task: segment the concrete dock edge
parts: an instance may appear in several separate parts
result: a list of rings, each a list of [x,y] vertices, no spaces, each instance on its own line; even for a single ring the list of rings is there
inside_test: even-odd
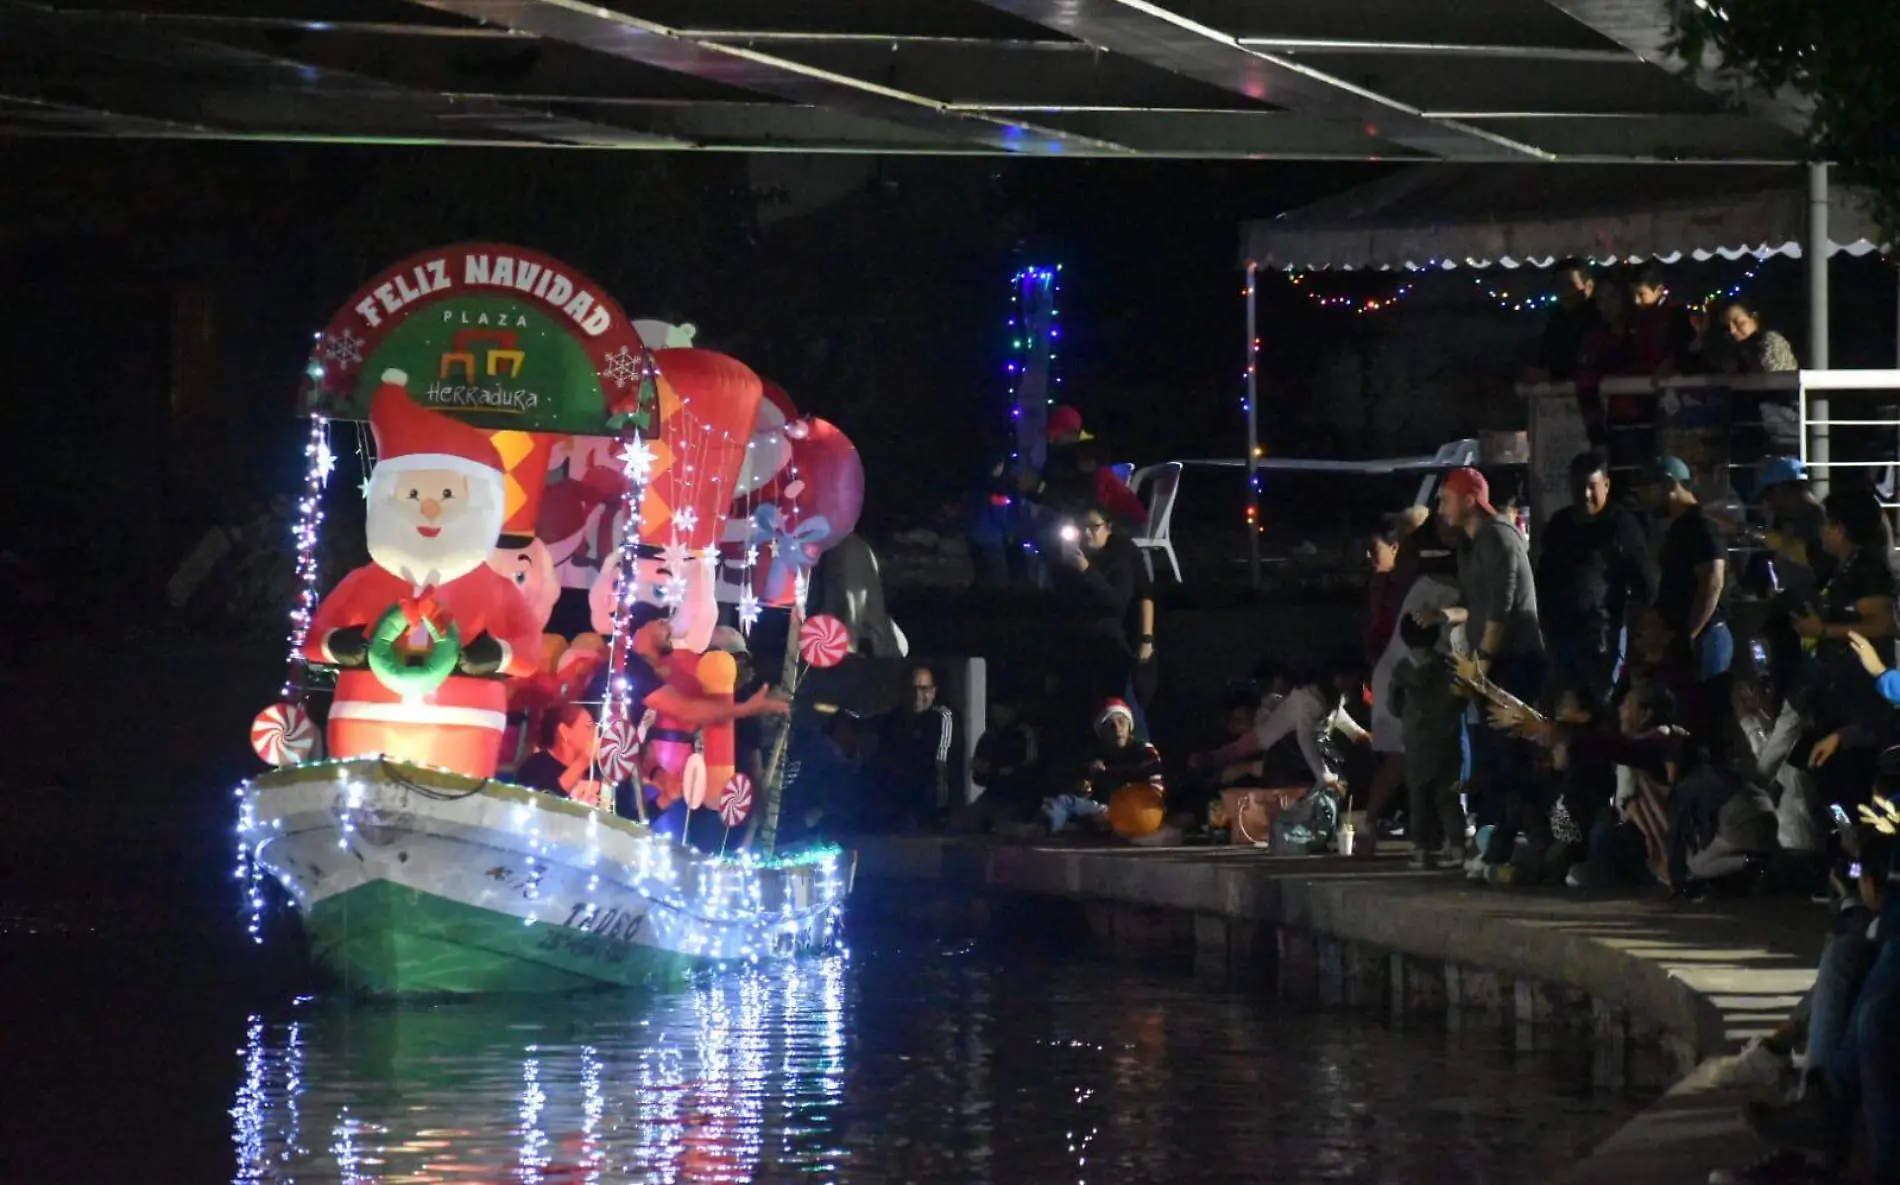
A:
[[[1275,858],[1253,849],[1038,845],[905,837],[861,841],[858,894],[878,892],[879,881],[929,881],[975,899],[1027,895],[1082,903],[1095,938],[1132,957],[1163,949],[1192,952],[1197,971],[1227,972],[1249,964],[1271,966],[1280,992],[1326,1004],[1408,1010],[1443,1009],[1518,1026],[1587,1025],[1601,1048],[1620,1051],[1629,1041],[1660,1046],[1683,1077],[1664,1097],[1554,1179],[1564,1185],[1705,1180],[1710,1169],[1748,1159],[1759,1151],[1739,1119],[1740,1096],[1708,1087],[1708,1062],[1778,1023],[1812,981],[1825,928],[1815,906],[1778,898],[1696,905],[1662,902],[1654,896],[1587,896],[1556,890],[1502,890],[1467,885],[1453,873],[1410,872],[1395,858],[1353,861],[1330,857]]]

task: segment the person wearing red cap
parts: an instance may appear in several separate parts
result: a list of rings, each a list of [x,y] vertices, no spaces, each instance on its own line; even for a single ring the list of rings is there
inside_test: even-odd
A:
[[[1046,426],[1048,443],[1053,447],[1070,445],[1084,438],[1083,419],[1080,412],[1071,405],[1057,405],[1050,408]]]
[[[365,532],[372,562],[347,575],[321,603],[310,621],[304,651],[307,661],[342,668],[328,721],[329,752],[338,759],[378,754],[485,778],[495,772],[506,711],[505,685],[494,677],[531,674],[540,656],[540,632],[515,584],[486,564],[506,518],[501,456],[487,434],[440,412],[418,406],[406,393],[407,375],[392,369],[374,397],[370,417],[379,459],[369,481]],[[371,632],[394,608],[399,608],[408,622],[397,647],[419,650],[445,645],[431,637],[454,626],[460,650],[450,674],[432,690],[389,686],[369,665]]]
[[[1500,518],[1491,502],[1488,479],[1475,468],[1453,469],[1440,484],[1438,516],[1461,541],[1458,550],[1459,604],[1414,612],[1418,625],[1462,623],[1478,669],[1509,693],[1529,703],[1541,693],[1545,672],[1544,642],[1539,622],[1535,587],[1526,540],[1511,521]],[[1517,838],[1520,799],[1531,789],[1534,774],[1528,751],[1491,728],[1472,729],[1470,794],[1482,818],[1494,824],[1489,847],[1466,868],[1472,879],[1506,879],[1488,870],[1508,868]]]

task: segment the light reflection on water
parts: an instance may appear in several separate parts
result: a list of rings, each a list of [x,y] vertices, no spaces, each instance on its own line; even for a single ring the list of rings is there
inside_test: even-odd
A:
[[[942,1181],[1088,1185],[1140,1181],[1533,1181],[1600,1140],[1644,1100],[1644,1092],[1590,1088],[1590,1050],[1513,1052],[1508,1032],[1391,1028],[1362,1016],[1303,1012],[1269,1004],[1260,994],[1114,965],[1015,961],[897,941],[841,956],[703,978],[661,993],[499,998],[393,1005],[309,1001],[243,1025],[231,1126],[237,1181],[544,1182]]]

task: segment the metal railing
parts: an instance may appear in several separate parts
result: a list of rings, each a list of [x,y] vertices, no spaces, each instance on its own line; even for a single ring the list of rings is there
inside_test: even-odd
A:
[[[1891,511],[1900,509],[1900,420],[1900,370],[1824,370],[1799,372],[1799,417],[1803,428],[1800,453],[1819,492],[1823,492],[1835,473],[1870,480],[1880,494],[1882,506]]]

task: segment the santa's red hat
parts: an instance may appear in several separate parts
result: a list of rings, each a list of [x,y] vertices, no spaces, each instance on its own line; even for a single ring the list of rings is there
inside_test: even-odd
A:
[[[1094,724],[1099,728],[1116,718],[1125,719],[1132,729],[1135,723],[1133,711],[1125,701],[1119,698],[1108,698],[1100,707],[1095,715]]]
[[[378,466],[404,470],[431,469],[448,470],[499,483],[503,472],[503,459],[487,434],[448,415],[419,406],[406,393],[407,374],[397,369],[386,370],[371,405],[370,420],[377,450]]]

